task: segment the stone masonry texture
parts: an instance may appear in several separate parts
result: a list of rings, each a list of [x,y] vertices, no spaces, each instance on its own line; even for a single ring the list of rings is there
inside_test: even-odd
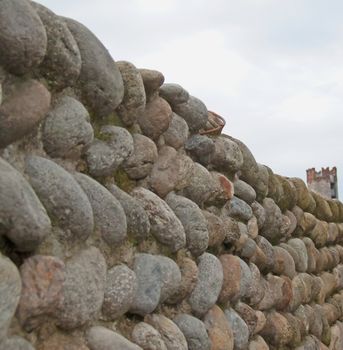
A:
[[[206,104],[177,82],[165,81],[164,74],[151,67],[139,67],[121,57],[112,57],[97,37],[82,24],[28,0],[0,0],[0,350],[203,350],[343,350],[343,203],[311,191],[301,179],[284,177],[256,160],[251,150],[233,135],[207,132],[212,128]]]

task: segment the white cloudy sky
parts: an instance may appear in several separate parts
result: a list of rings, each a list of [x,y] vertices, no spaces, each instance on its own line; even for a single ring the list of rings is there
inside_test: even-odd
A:
[[[167,82],[175,82],[181,84],[193,95],[203,100],[208,108],[224,116],[227,122],[226,133],[240,139],[248,145],[258,162],[268,165],[277,173],[288,176],[296,176],[305,179],[305,170],[310,167],[337,166],[340,183],[340,198],[343,198],[343,0],[168,0],[57,0],[37,0],[58,14],[79,20],[95,33],[109,50],[115,60],[129,60],[138,67],[156,69],[164,73]]]

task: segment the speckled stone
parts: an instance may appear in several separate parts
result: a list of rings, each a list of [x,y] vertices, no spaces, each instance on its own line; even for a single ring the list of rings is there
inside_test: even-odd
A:
[[[226,234],[223,224],[223,222],[221,218],[210,212],[206,210],[202,210],[203,215],[205,218],[207,222],[207,228],[209,236],[208,246],[211,247],[215,246],[219,246],[224,241]]]
[[[99,134],[100,139],[104,139],[105,141],[96,139],[88,149],[85,154],[90,174],[94,176],[108,176],[114,173],[114,172],[124,161],[130,157],[134,150],[134,142],[130,133],[124,128],[111,125],[107,125],[102,127],[101,128]]]
[[[190,199],[194,202],[201,208],[203,207],[204,203],[210,199],[211,195],[216,189],[216,184],[213,178],[208,170],[199,163],[194,163],[192,177],[192,181],[184,188],[183,193],[184,196]]]
[[[186,237],[183,226],[180,221],[166,203],[156,195],[150,191],[143,188],[135,188],[131,193],[132,196],[137,199],[147,213],[150,221],[151,228],[151,232],[159,242],[168,246],[172,251],[176,251],[186,246]]]
[[[211,163],[215,168],[215,169],[219,170],[233,174],[238,171],[241,167],[243,163],[243,157],[240,149],[238,145],[234,141],[224,137],[218,137],[214,139],[215,146],[214,151],[211,156]]]
[[[187,102],[181,103],[173,106],[173,111],[179,115],[184,118],[188,125],[190,130],[193,132],[197,132],[206,125],[208,118],[208,112],[206,107],[204,103],[196,97],[190,96]]]
[[[159,197],[163,198],[170,192],[174,190],[181,190],[188,185],[191,180],[193,169],[193,161],[188,156],[180,154],[173,148],[168,146],[162,146],[159,151],[157,160],[153,166],[148,180],[149,186]]]
[[[215,304],[206,314],[203,319],[206,328],[211,342],[211,350],[234,350],[234,336],[226,317],[223,311]]]
[[[177,114],[173,113],[171,121],[168,128],[163,134],[165,144],[175,148],[176,149],[178,149],[184,145],[188,137],[189,131],[188,125],[187,124],[185,120],[179,116]]]
[[[164,342],[168,350],[188,350],[187,342],[185,337],[181,331],[173,321],[161,314],[152,314],[145,316],[144,321],[148,323],[154,327],[161,335]]]
[[[118,265],[110,269],[107,273],[104,300],[102,307],[102,311],[105,316],[110,320],[114,320],[118,318],[129,310],[132,304],[136,294],[137,288],[137,283],[136,274],[130,269],[125,265]]]
[[[116,198],[120,203],[125,212],[127,224],[127,230],[129,235],[132,234],[134,238],[140,241],[147,237],[150,231],[150,224],[149,219],[147,214],[143,208],[138,202],[138,201],[115,185],[112,184],[107,186],[107,188]]]
[[[226,308],[224,312],[234,336],[234,349],[240,350],[244,350],[247,348],[249,340],[249,332],[248,327],[246,324],[236,311],[231,308],[227,309]]]
[[[59,226],[66,231],[67,237],[71,240],[79,239],[84,241],[93,231],[94,225],[92,208],[86,195],[80,186],[76,181],[71,174],[55,163],[50,160],[36,156],[29,156],[26,160],[26,167],[25,172],[29,177],[29,181],[51,217],[55,218]]]
[[[248,222],[248,220],[252,218],[252,210],[248,204],[242,200],[234,196],[231,200],[227,202],[223,209],[225,214],[231,217],[244,222]]]
[[[21,279],[18,271],[16,267],[11,260],[4,256],[0,252],[0,296],[1,294],[0,303],[0,339],[2,340],[6,338],[7,331],[10,325],[18,304],[21,292]]]
[[[79,252],[66,262],[66,278],[63,287],[63,303],[58,311],[57,318],[59,327],[67,330],[79,327],[98,316],[103,303],[107,268],[104,257],[95,246]]]
[[[144,110],[146,102],[146,97],[144,87],[143,80],[139,71],[132,63],[125,61],[119,61],[115,63],[117,67],[118,67],[122,77],[124,85],[124,96],[122,101],[120,105],[118,106],[116,111],[125,125],[130,126],[134,124],[137,120],[139,116]]]
[[[188,350],[211,350],[211,342],[208,336],[204,323],[198,319],[190,315],[186,314],[178,314],[173,320],[185,336],[188,346]]]
[[[215,148],[214,141],[209,137],[205,135],[195,134],[190,136],[185,145],[185,149],[191,156],[194,160],[205,166],[209,165],[211,158]]]
[[[83,148],[91,143],[94,135],[88,112],[82,104],[72,97],[64,96],[58,102],[52,110],[48,113],[43,125],[43,141],[46,152],[53,157],[74,157],[82,153]]]
[[[154,164],[158,157],[158,153],[156,145],[152,140],[145,136],[140,134],[133,134],[134,150],[130,157],[123,163],[123,168],[130,178],[136,180],[142,179],[146,177],[151,171]]]
[[[132,339],[136,344],[140,346],[145,350],[168,350],[163,340],[161,335],[155,328],[148,324],[144,322],[139,322],[134,328],[132,334]]]
[[[130,312],[144,316],[144,315],[152,312],[157,306],[160,300],[162,284],[162,268],[157,259],[156,256],[143,253],[135,255],[133,270],[135,272],[137,279],[137,288],[130,310]]]
[[[203,253],[198,259],[198,280],[196,285],[189,299],[190,304],[194,313],[200,316],[205,314],[216,302],[219,296],[222,287],[223,281],[223,269],[221,264],[219,260],[213,255],[209,253]]]
[[[39,66],[39,70],[44,77],[48,80],[50,86],[59,90],[60,90],[68,86],[74,86],[81,70],[81,55],[77,43],[65,23],[54,13],[40,4],[31,1],[31,6],[35,9],[41,20],[45,28],[47,36],[47,51],[43,61]]]
[[[241,199],[245,201],[246,203],[251,204],[255,201],[256,197],[256,193],[254,189],[250,185],[243,181],[238,179],[239,180],[234,181],[234,191],[236,196]]]
[[[51,223],[46,211],[31,186],[19,172],[4,160],[0,157],[0,208],[1,234],[6,235],[9,240],[13,243],[19,251],[30,251],[35,249],[49,234],[51,230]]]
[[[193,255],[198,256],[205,252],[208,246],[209,234],[207,228],[207,223],[199,207],[193,202],[185,197],[179,196],[173,193],[169,193],[166,198],[166,202],[174,212],[181,222],[184,228],[186,236],[186,244],[187,248],[191,251]]]
[[[80,185],[86,194],[92,207],[94,218],[94,222],[95,230],[98,231],[103,239],[108,245],[113,246],[125,240],[127,232],[127,222],[125,213],[120,203],[108,190],[95,180],[84,174],[78,173],[74,175],[74,177]]]

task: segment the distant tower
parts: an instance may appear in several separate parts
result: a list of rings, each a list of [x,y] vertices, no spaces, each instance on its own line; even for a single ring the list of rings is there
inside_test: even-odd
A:
[[[309,189],[321,194],[325,197],[329,198],[338,199],[338,191],[337,174],[337,170],[334,166],[330,171],[329,167],[325,168],[322,167],[321,171],[316,172],[315,168],[308,169],[306,170],[307,174],[307,182]]]

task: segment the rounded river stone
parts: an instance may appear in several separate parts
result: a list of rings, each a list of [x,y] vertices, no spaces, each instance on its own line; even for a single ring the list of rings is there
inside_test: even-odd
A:
[[[0,234],[6,235],[15,245],[19,251],[29,251],[33,250],[44,240],[51,230],[51,223],[46,211],[31,186],[21,174],[8,163],[0,157]]]
[[[28,156],[26,160],[26,172],[29,177],[29,181],[52,218],[57,221],[60,227],[66,231],[71,240],[78,239],[85,240],[93,232],[94,224],[92,208],[87,196],[71,174],[52,161],[38,156]]]
[[[189,299],[190,304],[193,312],[197,315],[202,316],[216,303],[220,293],[222,287],[223,281],[223,269],[221,264],[217,257],[209,253],[203,253],[198,259],[198,280],[196,285]]]

